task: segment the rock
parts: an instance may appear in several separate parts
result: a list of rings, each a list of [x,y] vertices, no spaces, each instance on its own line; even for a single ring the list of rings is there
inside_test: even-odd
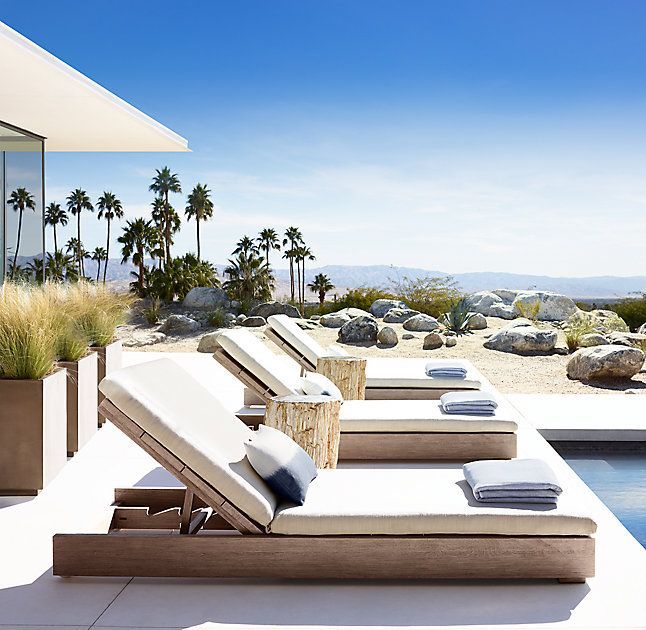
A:
[[[590,333],[588,334],[584,334],[579,341],[579,347],[584,348],[597,346],[602,345],[609,345],[609,340],[605,336],[599,333]]]
[[[609,335],[609,343],[616,345],[620,345],[632,347],[640,347],[646,343],[646,334],[626,332],[611,332]]]
[[[236,321],[238,324],[242,324],[247,317],[247,315],[245,314],[240,314],[236,317]]]
[[[586,314],[592,318],[596,328],[601,332],[606,333],[615,331],[626,332],[631,331],[626,323],[618,314],[613,311],[602,309],[595,309]]]
[[[303,330],[314,330],[317,326],[312,322],[306,321],[308,320],[302,320],[302,319],[296,322],[297,326]]]
[[[141,347],[163,342],[167,337],[167,335],[161,332],[134,332],[131,336],[123,340],[122,345],[125,347]]]
[[[417,332],[430,332],[440,328],[439,322],[432,316],[424,314],[418,314],[406,320],[403,325],[405,330]]]
[[[539,303],[539,308],[536,317],[537,321],[562,321],[566,319],[579,311],[579,309],[571,298],[560,294],[546,291],[526,291],[518,293],[512,304],[514,310],[519,315],[531,310],[534,304]]]
[[[640,334],[646,334],[646,322],[639,327],[637,332]]]
[[[300,314],[297,308],[290,304],[275,301],[273,302],[267,302],[259,304],[249,311],[249,316],[258,316],[264,318],[265,320],[272,315],[286,315],[293,318],[300,318]]]
[[[321,318],[321,316],[319,315],[312,315],[310,318],[311,322],[312,321],[318,322]]]
[[[381,318],[390,310],[394,308],[402,309],[403,310],[409,307],[402,301],[394,299],[379,299],[374,301],[370,307],[370,312],[373,316]]]
[[[604,345],[591,348],[583,348],[576,351],[571,357],[567,365],[567,374],[569,378],[584,381],[597,381],[619,379],[629,379],[639,372],[644,362],[645,355],[640,349],[613,345]]]
[[[198,352],[207,353],[214,353],[219,347],[217,340],[221,333],[221,331],[216,331],[205,335],[200,339],[197,350]]]
[[[511,320],[516,318],[517,314],[513,306],[504,304],[500,305],[493,305],[489,310],[489,315],[487,316],[502,318],[502,319]]]
[[[486,318],[483,314],[479,313],[474,313],[470,319],[468,323],[468,330],[481,330],[486,329],[488,325]]]
[[[445,341],[446,348],[447,347],[453,347],[457,345],[457,338],[455,337],[448,337]]]
[[[229,297],[223,289],[211,287],[196,287],[190,290],[183,301],[183,307],[191,309],[212,309],[229,305]]]
[[[351,321],[353,319],[348,314],[330,313],[322,316],[319,322],[323,327],[330,328],[341,328],[345,324]]]
[[[553,330],[546,330],[538,329],[526,320],[521,320],[503,328],[490,336],[484,344],[484,348],[506,352],[520,354],[527,354],[548,353],[554,350],[557,340],[557,333]]]
[[[378,334],[378,327],[374,317],[362,316],[350,320],[341,327],[338,334],[338,341],[344,343],[364,343],[369,342],[376,343]]]
[[[383,317],[383,321],[386,323],[404,323],[408,319],[416,315],[420,314],[418,311],[411,309],[391,308]]]
[[[402,339],[404,340],[408,340],[415,339],[416,337],[416,336],[410,333],[405,333],[402,335]]]
[[[432,350],[440,348],[444,345],[444,341],[441,335],[435,332],[431,332],[431,333],[425,336],[423,343],[423,350]]]
[[[505,304],[511,305],[514,300],[520,291],[516,290],[502,289],[496,289],[490,292],[500,297]]]
[[[346,315],[350,316],[351,318],[363,316],[373,317],[371,313],[361,309],[352,307],[348,307],[340,310],[336,312],[337,314]]]
[[[397,345],[398,341],[398,337],[396,331],[391,327],[386,326],[382,328],[379,332],[377,336],[377,342],[385,346],[393,346]]]
[[[267,322],[265,318],[261,316],[249,316],[242,322],[242,326],[247,327],[258,327],[263,326],[267,324]]]
[[[491,314],[491,309],[494,307],[504,307],[505,304],[501,297],[492,292],[486,291],[480,291],[467,296],[465,299],[470,311],[476,312],[486,316],[499,316]]]
[[[163,322],[159,329],[159,331],[168,335],[184,335],[193,333],[201,328],[200,324],[192,318],[179,314],[172,314]]]

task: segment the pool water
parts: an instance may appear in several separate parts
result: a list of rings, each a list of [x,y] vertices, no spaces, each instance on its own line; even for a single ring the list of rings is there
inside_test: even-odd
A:
[[[614,453],[610,451],[598,451],[591,453],[576,452],[558,449],[561,455],[576,473],[618,518],[637,540],[646,548],[646,453]]]

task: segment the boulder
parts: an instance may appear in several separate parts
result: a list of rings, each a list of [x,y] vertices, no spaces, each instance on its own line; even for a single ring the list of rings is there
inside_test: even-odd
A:
[[[404,333],[402,336],[402,340],[408,340],[415,339],[416,337],[416,336],[410,333]]]
[[[379,299],[374,301],[370,307],[370,312],[373,316],[381,318],[390,310],[394,308],[403,309],[407,309],[408,307],[403,301],[394,299]]]
[[[505,304],[511,305],[514,300],[520,291],[516,290],[502,289],[496,289],[490,292],[501,298]]]
[[[167,335],[161,332],[134,332],[131,336],[124,339],[122,343],[123,347],[141,347],[151,345],[165,341],[167,337]]]
[[[345,324],[351,321],[353,319],[347,314],[335,313],[331,313],[322,316],[319,322],[323,327],[330,328],[341,328]]]
[[[512,304],[517,314],[522,314],[522,309],[527,310],[531,310],[532,306],[538,302],[539,308],[536,319],[540,321],[563,321],[580,310],[571,298],[560,294],[546,291],[527,291],[518,293]]]
[[[405,330],[417,332],[430,332],[440,328],[439,322],[432,316],[424,314],[418,314],[406,320],[403,325]]]
[[[261,316],[249,316],[242,322],[242,326],[247,327],[258,327],[263,326],[267,324],[267,322],[265,318]]]
[[[423,350],[432,350],[440,348],[444,345],[444,341],[441,335],[435,332],[431,332],[431,333],[425,336],[423,343]]]
[[[583,335],[579,341],[579,347],[583,348],[599,346],[600,345],[606,345],[610,343],[608,339],[603,335],[599,333],[589,333]]]
[[[553,351],[557,341],[557,331],[538,329],[526,320],[521,320],[499,330],[490,336],[484,344],[484,348],[518,354],[545,354]]]
[[[272,315],[286,315],[293,318],[300,318],[300,314],[297,308],[291,304],[276,301],[272,302],[267,302],[259,304],[249,311],[249,316],[258,316],[264,318],[265,320]]]
[[[640,334],[646,334],[646,322],[639,327],[637,332]]]
[[[217,331],[215,332],[209,333],[201,337],[198,346],[197,351],[204,353],[214,353],[220,347],[217,340],[221,333],[221,331]]]
[[[208,309],[212,310],[218,307],[228,306],[230,301],[228,296],[224,290],[220,288],[208,287],[195,287],[189,291],[183,301],[183,307],[191,309]]]
[[[236,323],[241,324],[242,324],[247,317],[247,315],[245,314],[239,314],[236,318]]]
[[[178,314],[171,314],[161,325],[158,331],[168,335],[173,335],[175,336],[191,334],[199,330],[201,327],[199,323],[193,319],[184,315]]]
[[[310,318],[311,321],[318,322],[321,318],[321,316],[319,315],[312,315]]]
[[[383,321],[386,323],[404,323],[408,319],[416,315],[421,314],[417,311],[412,309],[391,308],[383,317]]]
[[[379,332],[377,336],[377,342],[382,345],[391,347],[397,345],[398,341],[398,337],[396,331],[391,327],[387,326],[382,328]]]
[[[640,347],[646,344],[646,334],[626,332],[619,332],[615,331],[610,333],[608,336],[611,344]]]
[[[445,343],[446,347],[453,347],[457,345],[457,338],[455,337],[448,337],[447,339],[446,337]]]
[[[480,291],[467,296],[465,299],[470,311],[476,312],[486,316],[498,316],[491,313],[491,309],[494,307],[501,307],[505,306],[504,300],[492,292],[486,291]]]
[[[483,314],[479,313],[473,313],[472,317],[469,319],[468,326],[468,330],[481,330],[486,329],[488,325],[486,318]]]
[[[603,333],[616,331],[625,332],[629,332],[629,328],[625,321],[616,313],[613,311],[602,309],[595,309],[586,314],[592,319],[596,329]]]
[[[356,317],[365,316],[372,317],[372,314],[364,310],[357,308],[352,307],[348,307],[340,310],[336,312],[338,314],[347,315],[352,318]]]
[[[344,343],[376,343],[378,334],[378,328],[375,318],[368,316],[361,316],[350,320],[341,327],[338,334],[338,341]]]
[[[516,319],[517,314],[513,306],[504,304],[501,305],[497,304],[490,307],[488,316],[492,317],[496,317],[508,320]]]
[[[569,378],[584,381],[597,381],[621,379],[630,379],[641,370],[644,362],[645,355],[640,349],[613,345],[605,345],[589,348],[583,348],[576,351],[571,357],[567,365],[567,374]]]

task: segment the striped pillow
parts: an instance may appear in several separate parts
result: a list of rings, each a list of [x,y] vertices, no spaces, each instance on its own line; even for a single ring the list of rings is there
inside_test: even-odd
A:
[[[294,441],[290,437],[278,430],[261,424],[245,442],[245,448],[250,464],[280,499],[299,505],[303,505],[309,485],[317,475],[317,469],[311,457]]]

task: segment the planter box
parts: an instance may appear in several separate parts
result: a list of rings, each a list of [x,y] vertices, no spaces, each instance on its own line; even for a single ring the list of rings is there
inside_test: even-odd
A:
[[[89,349],[98,354],[98,370],[97,385],[110,373],[122,367],[122,342],[118,340],[104,347],[93,347]],[[106,419],[99,414],[98,419],[98,427],[102,426]],[[99,390],[98,395],[98,404],[100,404],[105,398]]]
[[[98,377],[98,358],[96,352],[92,352],[75,362],[58,362],[59,367],[67,369],[67,456],[71,456],[87,443],[97,430],[98,426],[98,391],[97,387]]]
[[[66,402],[67,379],[66,370],[61,369],[40,380],[0,380],[0,495],[35,495],[51,481],[66,463],[66,441],[67,431]]]

